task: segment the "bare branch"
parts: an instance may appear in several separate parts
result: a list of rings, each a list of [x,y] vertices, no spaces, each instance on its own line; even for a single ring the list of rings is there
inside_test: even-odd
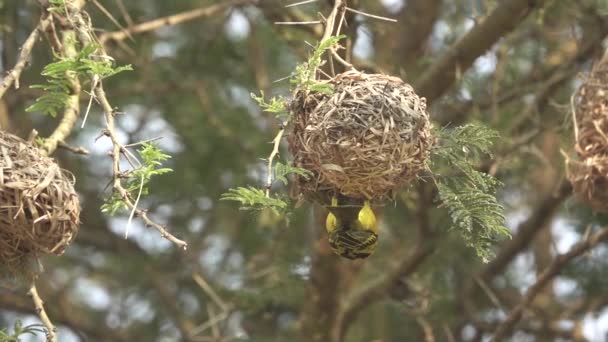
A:
[[[159,18],[130,27],[125,30],[105,33],[99,36],[99,41],[103,44],[110,40],[117,41],[123,40],[131,35],[152,31],[165,26],[172,26],[181,24],[190,21],[215,15],[233,6],[236,6],[256,3],[258,0],[230,0],[209,6],[195,9],[172,15]]]
[[[386,21],[395,23],[398,22],[396,19],[389,18],[371,14],[357,10],[356,10],[352,8],[346,7],[346,10],[364,16],[372,18]]]
[[[462,73],[470,67],[475,60],[489,49],[503,36],[511,31],[535,9],[543,6],[546,0],[533,1],[525,0],[509,0],[499,2],[498,6],[492,11],[484,21],[475,27],[457,42],[424,73],[417,81],[414,88],[430,103],[439,97],[456,81],[457,75]]]
[[[279,25],[313,25],[320,24],[323,22],[316,20],[318,21],[312,21],[294,22],[274,22],[274,24]]]
[[[56,331],[55,327],[49,318],[44,308],[44,303],[39,294],[34,281],[32,283],[28,293],[34,303],[36,312],[41,320],[46,329],[46,342],[57,342]]]
[[[270,197],[270,191],[273,181],[272,174],[273,176],[272,168],[274,159],[279,153],[280,142],[285,131],[284,127],[279,130],[279,131],[273,140],[273,148],[269,156],[267,164],[267,176],[266,193],[266,197]]]
[[[9,87],[14,83],[16,89],[19,89],[19,78],[22,72],[27,65],[33,48],[41,32],[45,31],[49,26],[52,20],[52,16],[48,16],[41,20],[38,25],[30,34],[22,46],[17,62],[13,68],[6,75],[0,85],[0,97],[1,99]]]

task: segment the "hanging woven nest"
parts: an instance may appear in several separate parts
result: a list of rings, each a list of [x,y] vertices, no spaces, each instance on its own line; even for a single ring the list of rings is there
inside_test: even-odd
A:
[[[591,73],[584,81],[573,97],[576,142],[575,149],[578,158],[574,160],[567,160],[567,170],[569,179],[577,196],[591,205],[594,210],[608,212],[608,58],[594,67]]]
[[[300,191],[309,197],[326,192],[338,192],[348,197],[364,199],[382,199],[390,196],[393,191],[414,180],[419,172],[425,168],[434,139],[432,135],[425,99],[418,96],[410,85],[395,77],[378,74],[365,74],[355,71],[348,71],[326,81],[334,86],[331,94],[303,90],[297,91],[290,105],[294,124],[288,138],[290,151],[294,159],[294,165],[311,171],[313,176],[307,180],[299,178]]]
[[[78,232],[80,207],[79,200],[73,186],[74,180],[72,175],[60,169],[56,163],[31,144],[13,135],[0,131],[0,275],[4,277],[10,275],[22,275],[30,272],[28,264],[42,254],[61,255]]]

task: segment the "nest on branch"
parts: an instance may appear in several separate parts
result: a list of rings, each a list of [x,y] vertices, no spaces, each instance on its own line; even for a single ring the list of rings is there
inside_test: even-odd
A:
[[[78,232],[80,207],[79,200],[73,186],[74,182],[73,176],[62,169],[39,149],[31,144],[13,135],[0,131],[0,277],[12,275],[25,275],[29,270],[28,263],[42,254],[61,255]]]
[[[319,193],[336,192],[349,197],[363,199],[381,199],[391,196],[392,192],[415,179],[418,173],[425,168],[434,141],[425,99],[418,96],[412,87],[399,78],[380,74],[365,74],[355,71],[348,71],[324,82],[334,85],[331,94],[305,90],[297,90],[289,107],[293,117],[293,126],[288,136],[289,149],[294,159],[294,165],[311,171],[314,176],[307,180],[301,177],[298,181],[301,193],[313,198]]]
[[[597,211],[608,212],[608,59],[604,58],[602,62],[595,66],[590,74],[584,81],[575,94],[573,99],[576,143],[575,150],[578,157],[577,160],[567,160],[568,177],[577,196],[591,205],[593,209]]]

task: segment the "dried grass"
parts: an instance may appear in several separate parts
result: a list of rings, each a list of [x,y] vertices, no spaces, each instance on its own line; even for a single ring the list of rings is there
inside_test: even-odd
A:
[[[567,168],[568,176],[578,197],[588,202],[594,210],[608,212],[608,60],[604,59],[604,61],[595,66],[590,74],[584,81],[574,96],[573,100],[576,140],[575,150],[579,160],[567,160]]]
[[[290,151],[294,158],[294,165],[312,171],[314,177],[310,180],[299,179],[300,191],[306,195],[313,195],[321,192],[334,191],[353,198],[382,199],[391,195],[392,191],[401,187],[415,179],[418,173],[425,168],[430,148],[434,142],[425,99],[418,96],[410,85],[395,77],[378,74],[365,74],[355,71],[347,71],[327,81],[335,86],[332,95],[317,92],[297,91],[290,107],[294,120],[293,128],[288,137]]]
[[[1,276],[18,276],[34,271],[27,266],[41,254],[61,255],[78,232],[80,207],[79,200],[73,186],[74,180],[72,175],[60,169],[56,163],[31,144],[13,135],[0,131],[0,254]]]

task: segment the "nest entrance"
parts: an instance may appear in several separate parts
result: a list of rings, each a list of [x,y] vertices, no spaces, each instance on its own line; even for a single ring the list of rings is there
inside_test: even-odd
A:
[[[319,92],[297,91],[290,105],[294,124],[288,138],[290,151],[294,158],[294,165],[312,171],[314,177],[310,180],[299,179],[300,190],[306,195],[313,195],[320,192],[335,191],[353,198],[380,199],[390,196],[392,191],[412,181],[425,166],[434,140],[431,134],[431,127],[425,99],[418,96],[412,87],[396,77],[378,74],[365,74],[355,71],[347,71],[326,82],[333,85],[332,95]]]
[[[14,275],[25,273],[21,269],[40,254],[48,254],[61,255],[77,233],[79,226],[80,203],[73,186],[74,180],[72,175],[60,169],[56,163],[31,144],[13,135],[0,131],[0,265],[2,269],[0,276]]]
[[[574,112],[576,139],[575,150],[579,158],[578,160],[567,160],[568,177],[572,184],[575,192],[580,198],[586,201],[597,211],[608,212],[608,59],[604,58],[593,70],[574,95]]]

